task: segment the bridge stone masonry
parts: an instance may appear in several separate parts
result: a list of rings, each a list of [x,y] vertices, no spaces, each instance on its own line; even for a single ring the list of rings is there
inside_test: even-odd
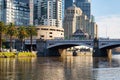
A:
[[[41,42],[41,41],[37,43],[38,51],[42,50],[44,56],[59,56],[64,54],[60,54],[63,52],[68,48],[75,46],[78,46],[83,45],[88,47],[93,48],[93,57],[101,57],[106,56],[111,57],[112,53],[112,49],[116,47],[120,46],[120,40],[118,39],[107,39],[105,40],[96,39],[92,40],[48,40]]]
[[[107,40],[94,39],[94,40],[93,44],[94,42],[93,50],[93,57],[105,57],[103,56],[111,57],[112,55],[112,49],[120,46],[120,39],[105,39]]]

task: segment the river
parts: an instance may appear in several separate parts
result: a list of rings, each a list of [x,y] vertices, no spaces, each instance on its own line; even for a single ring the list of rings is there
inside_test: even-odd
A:
[[[104,58],[92,58],[92,56],[73,56],[55,57],[47,57],[29,58],[0,58],[0,80],[120,80],[120,55],[113,55],[112,59]]]

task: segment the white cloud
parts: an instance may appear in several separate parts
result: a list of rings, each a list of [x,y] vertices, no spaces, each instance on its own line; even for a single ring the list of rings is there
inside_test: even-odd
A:
[[[120,38],[120,15],[109,15],[111,16],[106,16],[96,17],[96,21],[98,25],[98,32],[99,30],[98,34],[99,32],[99,37],[103,37],[116,38]]]

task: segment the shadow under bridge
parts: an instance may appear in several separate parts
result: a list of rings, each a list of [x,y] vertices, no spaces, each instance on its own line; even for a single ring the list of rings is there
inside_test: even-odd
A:
[[[83,41],[79,42],[81,41],[75,42],[77,41],[71,42],[72,41],[66,42],[58,42],[60,41],[54,43],[50,43],[47,45],[48,55],[51,56],[59,56],[64,55],[65,51],[66,53],[67,48],[68,48],[76,46],[82,46],[80,45],[86,46],[90,48],[93,48],[93,46],[92,42],[88,41],[85,41],[81,42]]]
[[[102,53],[102,55],[107,56],[111,55],[110,56],[113,54],[112,53],[112,49],[119,47],[120,47],[120,43],[108,43],[110,44],[102,45],[100,48],[100,53]]]

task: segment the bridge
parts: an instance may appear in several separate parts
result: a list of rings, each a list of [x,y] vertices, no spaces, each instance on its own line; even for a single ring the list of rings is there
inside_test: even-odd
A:
[[[59,52],[62,50],[66,49],[70,47],[83,45],[88,47],[93,48],[93,56],[111,56],[111,48],[112,49],[116,47],[120,46],[120,40],[118,39],[108,39],[104,40],[48,40],[46,41],[46,45],[47,53],[48,51],[50,56],[50,53],[54,53],[55,56],[57,52],[60,56]],[[54,51],[56,52],[51,52]],[[109,52],[110,54],[108,54]]]

